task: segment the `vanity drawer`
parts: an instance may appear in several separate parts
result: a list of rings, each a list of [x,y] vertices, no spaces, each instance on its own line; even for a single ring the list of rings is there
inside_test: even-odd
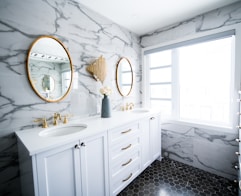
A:
[[[110,152],[110,158],[111,162],[119,157],[124,155],[128,155],[131,152],[137,147],[141,148],[140,147],[140,135],[137,135],[137,136],[130,138],[128,138],[120,143],[118,143],[114,145],[109,148]]]
[[[137,123],[133,123],[135,124],[131,124],[114,129],[110,131],[108,135],[109,135],[109,144],[112,145],[121,141],[122,140],[126,140],[124,139],[132,137],[140,133],[139,124]]]
[[[111,190],[111,195],[116,195],[124,188],[134,179],[138,176],[141,171],[141,167],[140,160],[138,159],[134,161],[133,164],[122,172],[117,174],[112,178],[111,185],[112,189]]]
[[[141,159],[141,154],[140,145],[136,146],[130,153],[126,153],[121,156],[120,156],[113,160],[110,169],[111,169],[110,172],[111,177],[118,175],[128,168],[132,166],[136,161],[140,161]]]

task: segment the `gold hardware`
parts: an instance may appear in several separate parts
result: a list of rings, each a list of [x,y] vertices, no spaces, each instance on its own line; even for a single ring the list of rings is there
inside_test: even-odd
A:
[[[38,118],[33,121],[36,122],[42,122],[42,128],[48,128],[48,126],[46,118],[45,117],[43,118]]]
[[[126,147],[124,147],[120,150],[125,150],[131,147],[133,145],[131,144],[130,144]]]
[[[61,117],[64,117],[63,124],[67,124],[68,122],[68,118],[72,117],[74,115],[65,115]]]
[[[125,179],[121,181],[124,182],[128,180],[132,177],[132,173]]]
[[[129,164],[132,160],[130,157],[130,160],[125,163],[122,164],[122,166],[125,166]]]
[[[129,132],[133,129],[129,129],[126,131],[121,132],[121,134],[124,134]]]
[[[63,124],[67,124],[68,123],[68,119],[66,118],[69,116],[62,116],[64,117]]]
[[[134,106],[134,103],[126,103],[126,108],[124,109],[128,110],[132,110]]]
[[[58,119],[61,120],[61,116],[60,113],[54,113],[53,122],[54,127],[55,126],[58,125]]]

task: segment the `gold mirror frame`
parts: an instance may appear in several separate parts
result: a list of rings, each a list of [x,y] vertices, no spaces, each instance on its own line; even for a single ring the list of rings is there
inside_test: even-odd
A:
[[[117,88],[121,96],[127,96],[131,93],[133,86],[133,71],[132,66],[129,60],[130,59],[125,58],[127,57],[122,57],[118,62],[116,68],[116,82]],[[128,92],[126,93],[124,93],[121,87],[121,84],[119,83],[120,77],[120,73],[121,75],[119,68],[120,70],[121,62],[123,61],[127,61],[128,65],[129,64],[131,76],[130,83],[131,81],[130,86],[130,88]]]
[[[69,93],[71,89],[73,80],[73,68],[72,61],[70,55],[68,51],[65,47],[61,41],[56,38],[52,36],[45,35],[39,37],[32,43],[28,52],[26,64],[28,79],[30,83],[31,86],[37,95],[42,99],[47,102],[58,102],[64,99]],[[42,39],[45,39],[43,38],[47,38],[55,40],[64,50],[68,58],[69,64],[69,71],[71,72],[71,76],[68,88],[67,89],[64,93],[60,94],[62,95],[60,96],[55,99],[50,99],[45,97],[38,91],[41,91],[37,89],[36,84],[35,86],[36,81],[33,81],[31,76],[30,67],[29,62],[30,64],[30,58],[32,51],[33,47]],[[62,86],[61,87],[62,89]]]

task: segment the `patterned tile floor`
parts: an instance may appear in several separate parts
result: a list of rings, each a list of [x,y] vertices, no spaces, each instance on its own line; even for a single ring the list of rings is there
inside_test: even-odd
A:
[[[161,161],[154,161],[152,165],[150,166],[140,175],[127,187],[117,196],[209,196],[238,196],[238,185],[229,180],[193,167],[187,165],[179,162],[174,161],[165,158]]]

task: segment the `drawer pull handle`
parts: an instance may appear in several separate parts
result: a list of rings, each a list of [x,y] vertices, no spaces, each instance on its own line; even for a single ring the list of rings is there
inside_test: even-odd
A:
[[[130,144],[126,147],[124,147],[120,150],[125,150],[131,147],[133,145],[131,144]]]
[[[131,158],[130,160],[125,163],[122,164],[122,166],[125,166],[129,164],[132,160]]]
[[[123,134],[124,134],[129,132],[133,129],[129,129],[127,130],[120,133]]]
[[[126,179],[122,180],[122,182],[128,181],[132,176],[132,172]]]

